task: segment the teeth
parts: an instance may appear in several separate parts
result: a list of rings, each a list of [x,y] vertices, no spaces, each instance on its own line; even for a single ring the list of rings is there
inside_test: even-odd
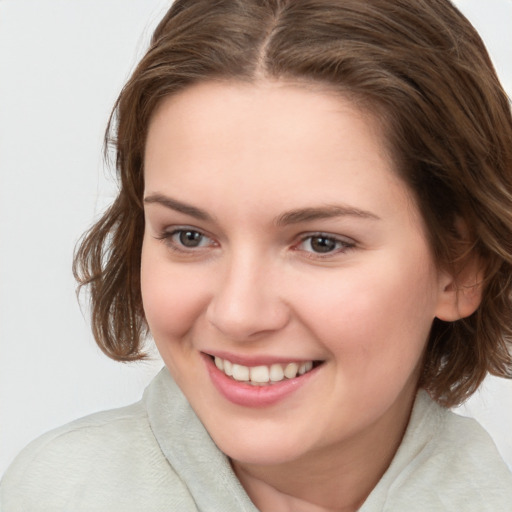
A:
[[[269,368],[266,366],[259,366],[250,368],[250,378],[251,382],[256,383],[267,383],[269,380]]]
[[[313,361],[301,362],[302,363],[291,362],[285,365],[277,364],[273,364],[269,366],[262,365],[253,367],[249,367],[233,363],[228,360],[215,356],[214,360],[216,367],[227,375],[240,382],[246,382],[253,385],[265,385],[279,382],[285,379],[292,379],[302,375],[312,370],[313,366]]]
[[[226,375],[228,376],[232,376],[233,374],[233,365],[230,361],[226,360],[223,360],[223,364],[224,368],[223,370]]]
[[[278,364],[273,364],[270,368],[270,380],[273,382],[278,382],[284,379],[284,372],[282,366]]]
[[[298,371],[299,375],[302,375],[312,369],[313,365],[312,361],[308,361],[308,362],[303,363],[299,366],[299,370]]]
[[[299,367],[300,366],[296,363],[289,363],[284,370],[284,375],[289,379],[295,378],[297,374]]]
[[[235,380],[240,381],[249,381],[249,379],[250,371],[248,367],[236,364],[232,364],[232,375]]]

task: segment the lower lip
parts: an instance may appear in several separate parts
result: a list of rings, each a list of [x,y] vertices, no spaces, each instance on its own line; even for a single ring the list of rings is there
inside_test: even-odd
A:
[[[303,375],[292,379],[288,379],[272,384],[260,386],[255,386],[242,382],[237,381],[227,376],[216,367],[210,356],[202,354],[204,360],[211,379],[216,388],[228,401],[241,406],[255,408],[267,407],[276,404],[292,394],[300,388],[316,375],[317,371],[320,367],[315,368]]]

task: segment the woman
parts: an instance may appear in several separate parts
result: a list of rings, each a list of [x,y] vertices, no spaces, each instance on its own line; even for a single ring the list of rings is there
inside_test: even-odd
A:
[[[157,29],[150,48],[118,98],[111,128],[121,186],[117,200],[85,237],[77,253],[74,270],[81,284],[90,286],[95,338],[108,356],[124,361],[142,358],[141,340],[150,331],[166,365],[137,405],[89,417],[46,435],[24,451],[3,480],[2,499],[5,510],[161,510],[494,510],[510,510],[512,478],[484,431],[472,421],[456,417],[445,409],[471,396],[487,373],[510,375],[512,227],[512,123],[509,104],[477,33],[448,1],[208,1],[176,1]]]

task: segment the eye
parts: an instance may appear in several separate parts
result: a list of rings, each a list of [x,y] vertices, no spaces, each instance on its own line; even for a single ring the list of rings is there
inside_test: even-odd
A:
[[[216,242],[202,232],[194,229],[186,228],[179,228],[171,231],[165,231],[159,236],[157,238],[165,242],[168,247],[175,251],[182,251],[182,252],[216,246]]]
[[[173,241],[177,242],[183,246],[189,248],[193,248],[200,247],[207,244],[204,242],[208,239],[203,234],[197,231],[191,230],[178,230],[173,233],[172,237]]]
[[[356,246],[355,243],[349,239],[345,239],[321,233],[315,234],[304,236],[296,247],[299,250],[320,255],[327,255],[331,253],[335,253],[344,252]]]

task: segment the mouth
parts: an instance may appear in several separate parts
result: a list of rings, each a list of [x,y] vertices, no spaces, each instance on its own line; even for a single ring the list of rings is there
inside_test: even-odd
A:
[[[324,362],[322,361],[311,360],[307,361],[292,361],[284,363],[276,363],[269,365],[245,366],[220,357],[207,354],[214,363],[218,370],[228,377],[238,382],[260,387],[269,386],[300,377],[310,372]]]

